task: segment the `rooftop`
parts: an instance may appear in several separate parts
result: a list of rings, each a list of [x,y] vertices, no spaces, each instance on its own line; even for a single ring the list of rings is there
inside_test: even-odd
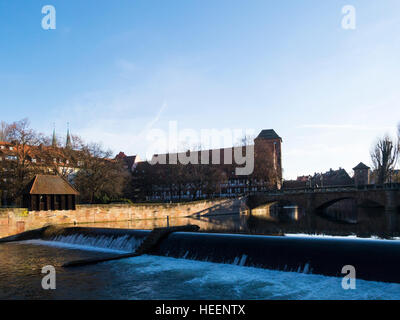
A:
[[[278,139],[282,140],[280,136],[272,129],[265,129],[260,132],[256,139]]]
[[[44,195],[48,194],[61,195],[79,195],[79,192],[68,182],[64,179],[59,176],[55,175],[36,175],[27,186],[24,193],[33,194],[37,194]]]
[[[366,166],[364,163],[360,162],[357,166],[353,168],[353,170],[362,169],[370,169],[370,167]]]

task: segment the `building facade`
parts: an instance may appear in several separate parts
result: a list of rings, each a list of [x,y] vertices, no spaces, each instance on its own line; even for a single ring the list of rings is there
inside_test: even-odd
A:
[[[22,187],[26,185],[36,174],[57,174],[66,177],[73,177],[79,169],[80,162],[78,152],[72,149],[70,135],[68,130],[66,139],[66,143],[64,147],[59,146],[56,141],[55,132],[53,132],[53,136],[51,144],[47,145],[40,144],[36,145],[30,145],[21,143],[17,141],[9,141],[11,142],[0,141],[0,202],[1,206],[7,206],[12,204],[16,198],[21,196]]]
[[[252,145],[232,148],[226,148],[209,150],[191,151],[184,153],[154,155],[150,162],[136,162],[132,171],[136,193],[135,197],[141,200],[164,201],[174,201],[218,197],[233,197],[250,192],[274,189],[280,189],[282,184],[282,161],[281,148],[282,140],[272,128],[260,132]],[[252,150],[254,167],[250,174],[238,174],[237,168],[243,168],[244,165],[235,163],[235,152],[241,153],[244,157],[249,150]],[[178,161],[171,163],[172,159],[181,159],[182,154],[195,161],[183,164]],[[155,158],[166,160],[163,164],[156,163]],[[127,163],[129,158],[120,153],[120,157],[126,159]],[[201,159],[208,159],[207,165]],[[215,163],[214,155],[219,161]],[[190,153],[196,153],[195,157]]]

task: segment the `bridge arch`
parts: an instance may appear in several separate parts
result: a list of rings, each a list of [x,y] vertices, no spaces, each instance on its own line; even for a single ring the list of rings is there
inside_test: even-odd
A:
[[[358,203],[359,206],[370,207],[375,207],[384,208],[385,206],[385,204],[384,204],[379,201],[374,200],[370,199],[360,199]]]
[[[306,209],[307,204],[302,197],[293,197],[289,196],[285,197],[279,196],[273,197],[275,196],[267,196],[269,197],[254,199],[248,199],[251,201],[247,201],[247,205],[252,209],[269,206],[276,204],[280,206],[297,206],[303,209]]]
[[[320,211],[321,211],[333,205],[334,204],[344,200],[352,200],[356,202],[357,204],[357,199],[356,197],[348,196],[344,196],[328,200],[322,203],[316,205],[315,210]]]
[[[250,209],[256,208],[260,206],[264,206],[272,202],[289,203],[305,209],[309,212],[326,208],[337,202],[347,199],[354,199],[356,206],[363,205],[373,207],[383,207],[387,210],[399,210],[400,201],[400,185],[387,189],[377,187],[360,189],[353,186],[346,186],[331,188],[320,189],[286,190],[270,192],[257,193],[248,195],[246,203]]]
[[[333,205],[334,204],[344,200],[353,200],[357,206],[364,205],[364,206],[377,207],[385,207],[385,204],[380,201],[377,199],[375,199],[360,197],[356,195],[345,195],[347,196],[342,196],[327,200],[321,202],[316,204],[314,208],[316,209],[314,210],[320,211],[325,209]]]

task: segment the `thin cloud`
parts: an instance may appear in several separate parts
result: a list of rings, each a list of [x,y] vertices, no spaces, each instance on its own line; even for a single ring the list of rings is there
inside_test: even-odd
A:
[[[154,118],[146,124],[146,129],[143,131],[146,131],[152,129],[154,125],[158,122],[163,112],[166,108],[168,103],[164,102]]]
[[[305,129],[345,129],[349,130],[368,131],[379,131],[388,130],[392,130],[395,128],[392,126],[388,126],[376,127],[363,125],[345,124],[307,124],[299,126],[296,128]]]

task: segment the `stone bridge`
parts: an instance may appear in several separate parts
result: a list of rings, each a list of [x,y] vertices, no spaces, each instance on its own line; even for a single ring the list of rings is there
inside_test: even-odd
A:
[[[270,203],[277,202],[283,204],[297,205],[305,209],[309,212],[312,212],[326,208],[338,201],[346,199],[353,199],[358,205],[373,206],[379,206],[384,207],[386,211],[398,211],[400,204],[400,184],[387,184],[383,185],[349,186],[343,186],[297,189],[291,189],[268,192],[258,192],[249,194],[247,200],[247,205],[251,210]]]

